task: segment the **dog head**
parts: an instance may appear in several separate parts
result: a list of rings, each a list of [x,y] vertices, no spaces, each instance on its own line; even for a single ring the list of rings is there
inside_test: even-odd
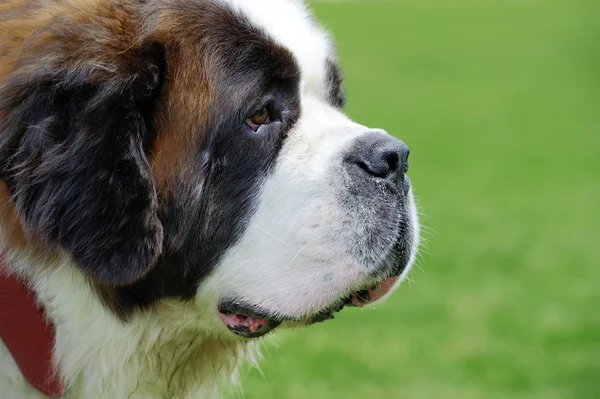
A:
[[[65,2],[44,13],[43,25],[31,30],[20,52],[0,60],[10,67],[0,91],[0,176],[8,187],[18,215],[29,237],[64,250],[94,285],[107,306],[124,318],[169,297],[209,307],[222,329],[244,337],[261,336],[284,321],[308,323],[324,320],[347,304],[362,305],[379,299],[395,288],[412,263],[418,243],[418,225],[408,172],[408,146],[381,130],[366,127],[349,119],[342,110],[344,102],[340,71],[331,41],[297,1],[287,0],[278,2],[225,0],[123,2]]]

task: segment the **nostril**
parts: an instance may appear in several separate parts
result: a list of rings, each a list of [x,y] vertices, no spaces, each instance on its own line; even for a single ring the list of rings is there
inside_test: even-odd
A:
[[[398,170],[399,163],[400,161],[400,157],[398,153],[398,152],[393,151],[395,152],[389,152],[385,157],[385,159],[388,165],[388,172]]]
[[[390,170],[388,164],[381,162],[374,162],[366,160],[357,161],[358,166],[371,175],[377,177],[385,178],[389,174]]]

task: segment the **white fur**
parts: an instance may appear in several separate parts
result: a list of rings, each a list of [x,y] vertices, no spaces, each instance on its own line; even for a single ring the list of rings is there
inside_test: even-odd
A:
[[[330,165],[340,161],[340,154],[369,129],[355,123],[325,102],[326,59],[332,56],[332,47],[326,35],[315,25],[300,2],[281,0],[221,0],[235,8],[295,55],[302,72],[302,117],[289,135],[274,173],[264,184],[255,214],[240,241],[228,251],[212,275],[199,287],[196,300],[191,303],[163,300],[154,309],[138,313],[130,323],[122,323],[100,303],[92,289],[66,254],[60,254],[58,263],[42,265],[28,253],[6,251],[4,255],[13,271],[26,277],[56,328],[55,364],[68,389],[67,399],[99,399],[210,398],[218,396],[221,382],[231,386],[241,359],[253,361],[257,355],[258,341],[245,342],[232,335],[219,319],[216,308],[223,295],[233,295],[282,315],[300,317],[321,309],[365,282],[365,274],[371,271],[347,253],[349,242],[359,231],[359,221],[348,220],[336,198],[336,191],[344,188],[330,179]],[[6,350],[0,341],[0,395],[3,399],[42,398],[24,382]],[[411,204],[413,242],[417,247],[418,227],[414,208]],[[0,230],[0,247],[4,248],[5,238]]]
[[[230,387],[236,384],[238,361],[245,359],[253,362],[257,355],[258,342],[244,343],[219,335],[211,317],[207,317],[207,307],[200,302],[196,306],[175,301],[164,301],[154,310],[139,313],[130,323],[122,323],[103,307],[82,275],[64,254],[62,262],[40,269],[40,259],[29,258],[26,253],[8,252],[4,254],[6,261],[17,272],[31,281],[38,300],[44,304],[47,316],[55,324],[56,338],[54,361],[69,390],[66,399],[130,398],[135,399],[162,398],[211,398],[219,396],[219,386],[226,381]],[[0,351],[0,361],[9,371],[0,373],[0,387],[21,387],[23,393],[31,391],[21,378],[15,378],[15,366],[8,361],[6,351]]]
[[[0,339],[0,390],[2,398],[11,399],[43,399],[46,397],[28,384],[18,368],[7,348]]]

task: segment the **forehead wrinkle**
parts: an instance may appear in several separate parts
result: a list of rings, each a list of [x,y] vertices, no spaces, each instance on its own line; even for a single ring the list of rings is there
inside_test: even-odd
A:
[[[291,0],[219,0],[242,14],[253,24],[264,32],[270,39],[288,49],[293,55],[296,60],[301,71],[301,92],[306,93],[316,93],[321,96],[327,95],[327,59],[331,57],[333,46],[326,32],[316,24],[301,1]]]

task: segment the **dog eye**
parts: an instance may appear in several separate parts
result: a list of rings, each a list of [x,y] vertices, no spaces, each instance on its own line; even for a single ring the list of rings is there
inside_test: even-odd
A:
[[[261,125],[267,124],[271,122],[271,115],[269,109],[266,107],[262,107],[256,111],[245,120],[246,124],[255,132],[259,129]]]

